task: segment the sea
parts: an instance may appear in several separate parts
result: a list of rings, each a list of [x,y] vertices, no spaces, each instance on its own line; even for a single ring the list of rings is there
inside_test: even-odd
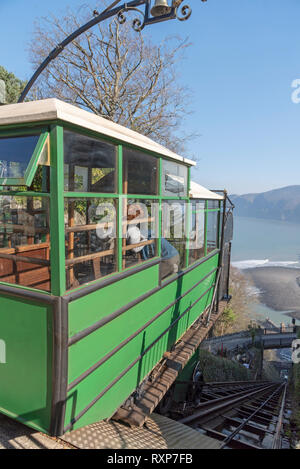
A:
[[[281,221],[243,217],[234,216],[234,236],[232,246],[232,265],[242,270],[265,266],[279,267],[300,268],[300,224],[292,223]],[[290,319],[286,315],[287,311],[277,311],[261,303],[253,303],[250,307],[254,314],[262,318],[268,317],[277,324],[281,322],[287,323]],[[259,296],[259,291],[257,291],[257,296]],[[300,321],[296,322],[300,325]],[[255,294],[255,291],[251,293]]]
[[[275,266],[300,268],[300,224],[291,223],[280,221],[234,216],[234,236],[232,246],[232,259],[233,265],[241,269],[263,266]]]

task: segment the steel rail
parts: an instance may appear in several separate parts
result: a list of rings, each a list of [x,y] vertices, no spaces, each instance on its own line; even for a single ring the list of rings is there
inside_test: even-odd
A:
[[[201,403],[196,408],[201,410],[199,410],[192,415],[179,420],[179,422],[184,424],[194,422],[196,423],[196,421],[225,408],[229,406],[233,406],[237,403],[243,400],[247,400],[257,394],[259,394],[277,386],[278,385],[273,383],[268,385],[258,385],[257,389],[249,391],[249,389],[227,396],[206,401],[207,402]]]
[[[203,385],[202,390],[202,403],[211,401],[218,398],[230,396],[233,392],[237,394],[240,392],[244,392],[253,390],[257,389],[258,383],[247,384],[234,386],[233,385],[227,386],[219,386]],[[260,385],[262,386],[271,384],[269,382],[261,382]]]
[[[222,382],[212,381],[210,382],[205,382],[203,385],[204,389],[206,387],[222,387],[222,385],[225,389],[228,388],[242,386],[242,385],[249,386],[256,386],[259,384],[268,384],[271,382],[267,381],[234,381]],[[177,380],[176,383],[179,384],[179,383],[184,384],[192,383],[195,381],[181,381]]]
[[[272,445],[272,449],[280,449],[281,432],[283,421],[283,417],[286,401],[287,387],[287,383],[285,383],[284,386],[284,390],[281,404],[280,411],[276,427]]]
[[[280,384],[278,387],[256,410],[245,419],[244,420],[232,433],[226,437],[221,446],[220,449],[224,449],[232,440],[244,427],[250,420],[252,420],[255,415],[264,408],[267,404],[281,389],[283,385],[284,384]],[[281,427],[280,425],[279,432],[280,432]]]
[[[205,386],[215,386],[213,387],[222,386],[228,387],[232,386],[245,385],[245,386],[249,385],[269,384],[269,381],[232,381],[216,382],[213,381],[205,383]]]

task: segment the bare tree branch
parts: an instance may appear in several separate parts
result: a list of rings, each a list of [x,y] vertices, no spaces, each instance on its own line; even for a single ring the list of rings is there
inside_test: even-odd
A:
[[[32,92],[31,98],[56,97],[139,132],[147,136],[177,152],[183,152],[187,137],[179,134],[184,118],[189,112],[189,91],[178,83],[178,65],[182,60],[185,50],[190,44],[177,38],[168,38],[159,45],[153,44],[150,39],[145,40],[141,33],[137,33],[131,29],[130,21],[121,25],[114,19],[110,22],[106,22],[87,32],[78,38],[62,52],[60,56],[50,64]],[[30,45],[30,57],[33,65],[37,66],[45,57],[62,39],[90,17],[91,11],[85,11],[81,8],[79,13],[68,9],[64,17],[47,17],[36,23],[34,35]]]

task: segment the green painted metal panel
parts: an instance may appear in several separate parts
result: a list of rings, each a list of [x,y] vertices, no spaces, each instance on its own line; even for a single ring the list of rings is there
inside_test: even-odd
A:
[[[207,250],[207,230],[208,226],[207,219],[207,211],[208,203],[206,199],[205,204],[205,218],[204,225],[205,223],[204,230],[204,253],[206,257],[208,251]]]
[[[18,299],[6,297],[1,294],[0,299],[1,308],[0,313],[0,339],[5,342],[6,356],[6,363],[0,363],[0,412],[5,414],[36,429],[47,432],[49,428],[51,406],[52,378],[52,314],[51,307],[30,302],[25,299]]]
[[[24,177],[24,181],[26,186],[30,187],[34,178],[36,172],[38,167],[38,162],[42,151],[44,147],[44,145],[49,134],[48,132],[45,132],[40,135],[39,140],[26,170]]]
[[[42,132],[48,125],[52,125],[55,123],[52,121],[45,121],[42,123],[36,122],[30,123],[14,124],[4,125],[0,125],[0,136],[14,136],[20,134],[24,135],[29,134],[30,134],[34,131],[40,131]]]
[[[113,199],[113,198],[117,199],[119,196],[118,194],[114,193],[105,193],[87,192],[64,192],[64,197],[67,198],[81,198],[79,199],[86,198],[106,198]]]
[[[181,295],[188,291],[193,285],[218,266],[218,254],[195,269],[180,278],[104,326],[70,347],[69,352],[69,384],[76,379],[160,312]],[[88,405],[95,397],[131,364],[146,349],[156,340],[161,333],[165,330],[213,284],[216,274],[214,273],[163,314],[75,387],[70,391],[68,400],[66,418],[66,425]],[[180,338],[212,301],[212,289],[156,343],[131,370],[102,397],[85,415],[75,426],[75,428],[94,421],[109,417],[133,391],[158,362],[166,351]],[[85,298],[70,303],[69,320],[73,328],[77,332],[91,325],[90,318],[86,319],[86,313],[90,310],[99,311],[102,304],[111,304],[113,298],[118,295],[119,283],[98,291],[92,302],[90,294],[86,299],[90,307],[83,308],[78,304]],[[134,298],[138,296],[135,290],[137,274],[127,279],[127,289],[134,292]],[[94,322],[104,316],[101,308],[102,313],[94,316]],[[149,269],[150,273],[153,277],[153,269]],[[121,306],[127,303],[122,299]]]
[[[118,252],[117,250],[118,262],[118,269],[119,273],[122,270],[123,258],[122,246],[123,240],[122,236],[123,232],[122,224],[123,220],[123,199],[122,195],[123,191],[123,149],[121,145],[119,145],[118,150],[118,191],[119,195],[118,204],[118,209],[117,232],[117,246]]]
[[[158,225],[158,236],[159,240],[157,248],[157,253],[160,258],[161,254],[161,242],[160,242],[162,235],[162,202],[161,198],[162,190],[162,158],[159,158],[158,171],[158,193],[160,198],[159,201]]]
[[[189,202],[186,207],[186,222],[185,220],[186,226],[186,231],[187,235],[186,240],[185,259],[185,267],[188,267],[189,265],[189,255],[190,237],[190,225],[191,209],[191,205]]]
[[[64,294],[66,290],[65,259],[65,244],[64,221],[64,200],[63,196],[64,182],[64,170],[63,147],[63,127],[51,127],[50,138],[51,166],[50,181],[51,187],[50,210],[50,230],[51,248],[50,252],[51,272],[51,290],[53,294],[59,296]]]
[[[156,325],[157,330],[150,328],[137,337],[129,344],[125,351],[120,351],[116,354],[100,368],[79,384],[77,387],[70,391],[66,411],[66,424],[69,424],[72,418],[76,416],[110,383],[129,365],[128,360],[142,353],[158,334],[158,330],[162,331],[170,320],[170,315],[159,319]],[[110,417],[116,410],[136,388],[143,379],[153,368],[162,357],[163,353],[167,350],[170,337],[172,330],[169,333],[162,337],[156,345],[107,392],[97,402],[90,410],[87,415],[76,424],[74,428],[78,428],[88,423]],[[192,313],[194,317],[198,316],[200,311],[204,309],[208,304],[208,295],[201,300],[196,311]],[[185,327],[181,326],[181,336],[191,320],[190,317],[185,320]],[[180,335],[177,330],[174,335]]]
[[[153,288],[157,287],[158,281],[158,266],[154,266],[99,290],[69,304],[69,335],[71,336],[90,326],[99,320],[137,298]]]
[[[50,194],[48,193],[37,192],[31,191],[1,191],[1,195],[17,196],[24,197],[50,197]]]

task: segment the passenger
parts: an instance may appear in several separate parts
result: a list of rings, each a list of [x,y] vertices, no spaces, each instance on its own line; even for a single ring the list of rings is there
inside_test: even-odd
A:
[[[164,238],[162,238],[161,245],[161,254],[162,258],[161,267],[161,277],[162,279],[179,271],[180,259],[179,254],[176,248],[169,242]]]
[[[127,245],[131,245],[138,244],[144,241],[147,241],[147,238],[142,234],[140,229],[137,225],[141,223],[139,219],[140,215],[143,215],[143,210],[140,204],[132,204],[128,206],[127,217],[127,221],[132,221],[137,218],[136,224],[129,224],[127,228],[126,238],[127,242]],[[144,248],[143,244],[142,246],[135,247],[130,250],[134,253],[140,253]]]
[[[164,238],[162,238],[161,247],[161,255],[162,259],[161,268],[161,277],[162,279],[179,271],[180,257],[176,248]],[[148,232],[148,237],[143,236],[140,229],[137,225],[139,224],[138,218],[136,224],[130,224],[127,229],[126,239],[128,245],[138,244],[144,241],[151,239],[151,231]],[[144,246],[140,246],[130,249],[133,253],[141,253],[142,260],[146,260],[152,258],[155,254],[154,244]],[[131,221],[143,214],[143,208],[138,204],[133,204],[128,208],[127,219]]]

